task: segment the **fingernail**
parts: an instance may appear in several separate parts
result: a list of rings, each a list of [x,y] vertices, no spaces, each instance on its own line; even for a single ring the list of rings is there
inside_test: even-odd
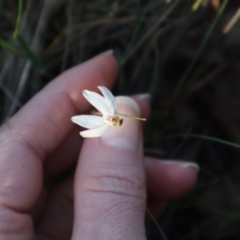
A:
[[[141,129],[140,131],[141,124],[139,124],[139,121],[131,118],[123,117],[119,115],[120,118],[123,119],[123,123],[120,127],[116,126],[110,128],[101,138],[102,143],[109,146],[114,147],[125,150],[136,151],[136,150],[139,146],[139,145],[141,138]],[[131,98],[127,97],[121,97],[123,96],[119,97],[116,97],[118,114],[119,113],[121,113],[127,115],[135,116],[139,116],[140,112],[140,110],[136,102]]]
[[[195,163],[191,162],[183,161],[179,161],[165,160],[162,160],[158,161],[162,164],[175,165],[177,165],[183,168],[187,168],[190,167],[194,168],[198,173],[199,171],[199,165]]]
[[[135,95],[133,96],[139,99],[146,100],[148,100],[150,103],[151,99],[151,94],[147,93],[144,93]]]
[[[112,49],[105,51],[102,53],[100,54],[103,55],[113,55],[114,54],[114,50]]]

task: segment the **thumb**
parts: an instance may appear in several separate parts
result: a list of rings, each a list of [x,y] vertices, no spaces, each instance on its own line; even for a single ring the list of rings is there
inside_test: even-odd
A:
[[[76,172],[74,197],[75,215],[73,234],[72,239],[115,239],[113,240],[122,239],[146,239],[144,227],[144,219],[146,203],[146,189],[143,162],[142,133],[141,122],[127,118],[126,117],[121,127],[112,127],[100,138],[85,139]],[[131,98],[125,97],[117,97],[118,109],[119,113],[138,116],[140,111],[138,106]]]

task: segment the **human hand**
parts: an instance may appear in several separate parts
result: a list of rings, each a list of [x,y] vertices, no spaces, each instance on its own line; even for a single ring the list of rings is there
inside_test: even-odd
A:
[[[156,217],[162,212],[168,200],[176,197],[191,189],[195,183],[197,174],[196,165],[182,162],[163,162],[150,158],[143,158],[142,139],[142,123],[131,119],[124,119],[124,124],[120,127],[112,127],[101,138],[83,139],[78,135],[79,129],[69,120],[72,116],[86,112],[91,106],[83,97],[81,92],[85,89],[96,91],[96,86],[102,85],[111,88],[117,73],[117,62],[109,52],[100,55],[88,61],[65,72],[50,83],[31,100],[12,118],[0,128],[0,240],[55,239],[59,240],[71,239],[145,239],[144,226],[146,199],[148,203],[148,208]],[[134,97],[135,101],[130,98],[118,97],[119,112],[147,118],[150,113],[148,101],[141,97]],[[68,171],[78,161],[74,177]],[[78,160],[80,148],[81,152]]]

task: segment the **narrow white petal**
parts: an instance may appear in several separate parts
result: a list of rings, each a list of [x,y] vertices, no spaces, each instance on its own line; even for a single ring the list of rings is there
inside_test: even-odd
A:
[[[99,116],[89,115],[77,115],[79,116],[74,116],[71,118],[72,122],[73,122],[85,128],[90,128],[90,129],[99,127],[106,124],[103,118]]]
[[[111,112],[109,108],[109,105],[107,101],[104,97],[97,93],[91,91],[85,90],[83,92],[83,96],[99,111],[104,115],[108,115],[112,113]]]
[[[82,131],[80,133],[81,136],[85,138],[88,138],[99,137],[105,133],[110,127],[108,124],[106,124],[100,127],[88,130]]]
[[[116,111],[116,109],[117,107],[115,98],[109,89],[105,88],[107,87],[102,86],[98,86],[98,87],[105,98],[109,106],[110,111],[112,115],[114,115]]]

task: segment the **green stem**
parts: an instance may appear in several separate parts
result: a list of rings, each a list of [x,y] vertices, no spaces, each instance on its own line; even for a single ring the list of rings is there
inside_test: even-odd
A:
[[[16,39],[19,32],[20,25],[22,16],[22,12],[23,6],[22,0],[19,0],[18,9],[18,13],[16,25],[13,35],[13,38]]]
[[[173,134],[175,135],[164,136],[166,137],[161,137],[161,139],[167,139],[181,137],[189,137],[203,139],[208,140],[219,143],[229,146],[237,148],[240,148],[240,144],[235,143],[228,141],[220,139],[210,136],[198,134]]]
[[[130,118],[137,120],[146,121],[146,119],[142,118],[129,115],[122,114],[120,113],[116,113],[116,115],[122,116]]]

